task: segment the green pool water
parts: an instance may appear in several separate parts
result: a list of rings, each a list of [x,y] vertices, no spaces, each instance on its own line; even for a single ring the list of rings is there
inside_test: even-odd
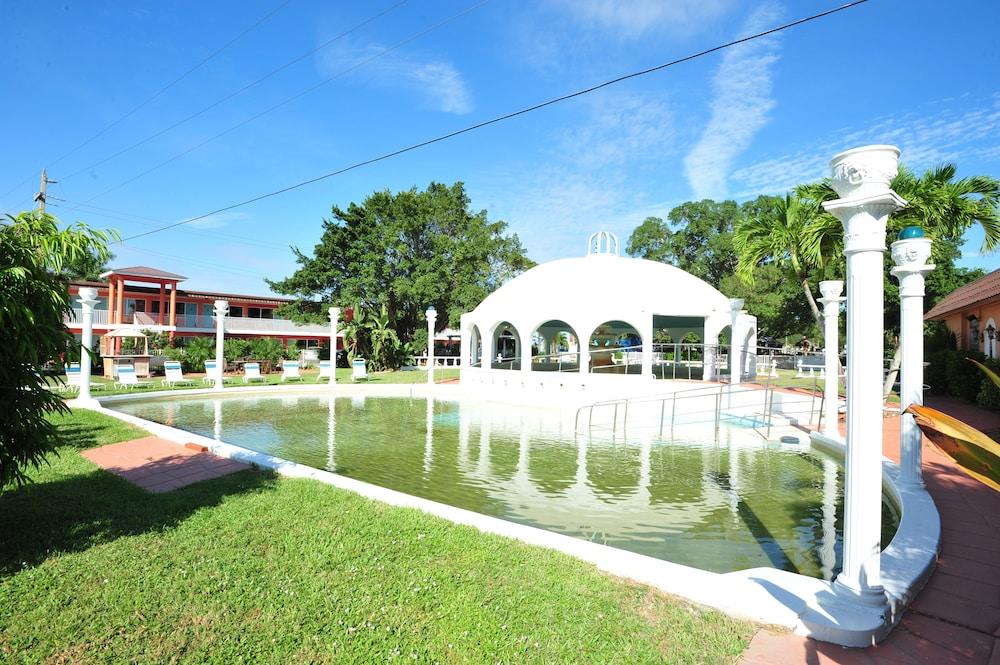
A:
[[[717,442],[711,429],[686,428],[668,439],[641,432],[625,437],[576,435],[570,422],[549,410],[481,402],[396,398],[299,396],[168,399],[119,403],[111,407],[121,412],[434,501],[719,573],[766,565],[829,580],[840,570],[843,502],[842,466],[835,460],[802,446],[763,441],[753,430],[733,425],[723,429]],[[883,500],[883,546],[888,544],[898,524],[898,514]]]

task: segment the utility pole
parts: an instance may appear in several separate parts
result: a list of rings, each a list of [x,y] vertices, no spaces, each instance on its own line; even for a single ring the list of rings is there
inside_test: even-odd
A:
[[[58,182],[56,181],[48,180],[46,170],[43,168],[41,172],[40,187],[40,191],[34,195],[34,199],[39,205],[39,211],[44,215],[46,208],[46,198],[47,184]]]

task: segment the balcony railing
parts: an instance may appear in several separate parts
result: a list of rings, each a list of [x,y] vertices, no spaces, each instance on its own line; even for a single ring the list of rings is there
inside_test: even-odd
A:
[[[297,324],[289,320],[242,317],[225,317],[225,331],[235,333],[280,333],[320,335],[329,333],[329,326],[314,324]],[[180,314],[175,316],[175,326],[179,329],[214,330],[216,325],[216,317],[211,315]],[[144,326],[157,326],[159,315],[141,312],[123,314],[122,324],[131,324],[140,328]],[[82,309],[74,309],[64,318],[68,325],[79,326],[82,322]],[[95,308],[93,321],[95,325],[107,325],[109,311]],[[165,315],[163,325],[168,325],[168,319]]]

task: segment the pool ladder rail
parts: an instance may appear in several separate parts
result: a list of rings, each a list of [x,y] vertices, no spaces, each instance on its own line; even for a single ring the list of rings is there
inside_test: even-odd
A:
[[[711,408],[695,410],[681,414],[686,418],[683,424],[712,423],[716,440],[722,423],[727,416],[753,420],[752,428],[766,440],[770,438],[772,426],[775,422],[774,409],[774,387],[745,384],[721,384],[650,396],[633,397],[599,401],[579,407],[575,415],[574,424],[576,434],[581,433],[581,415],[587,412],[586,431],[589,435],[594,429],[594,410],[612,409],[610,429],[613,437],[617,436],[619,425],[623,435],[628,428],[629,410],[639,404],[659,404],[659,434],[661,438],[668,424],[672,436],[677,420],[678,402],[695,399],[710,400]],[[758,411],[737,416],[724,413],[726,408],[731,408],[732,396],[760,392],[761,399]],[[814,391],[809,399],[808,406],[797,413],[788,409],[782,409],[782,420],[792,421],[788,416],[807,415],[807,423],[812,424],[814,419],[821,419],[823,411],[823,396]],[[703,420],[688,420],[691,415],[705,415]],[[751,404],[743,404],[740,409],[754,408]]]

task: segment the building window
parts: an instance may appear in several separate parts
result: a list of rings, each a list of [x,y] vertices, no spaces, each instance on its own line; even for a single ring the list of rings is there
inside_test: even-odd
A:
[[[268,308],[261,308],[260,313],[260,318],[265,319],[273,319],[273,310]]]
[[[243,306],[234,306],[230,308],[229,316],[234,317],[244,317]]]
[[[969,350],[978,351],[980,348],[980,342],[979,337],[980,333],[979,328],[979,319],[974,315],[968,316],[969,326]]]
[[[187,305],[183,302],[177,302],[175,308],[175,313],[178,315],[184,315],[187,313],[186,309]]]
[[[250,318],[261,318],[261,309],[258,307],[249,307],[247,316]]]
[[[159,314],[160,312],[160,302],[157,300],[153,300],[151,303],[151,313],[154,314]]]

